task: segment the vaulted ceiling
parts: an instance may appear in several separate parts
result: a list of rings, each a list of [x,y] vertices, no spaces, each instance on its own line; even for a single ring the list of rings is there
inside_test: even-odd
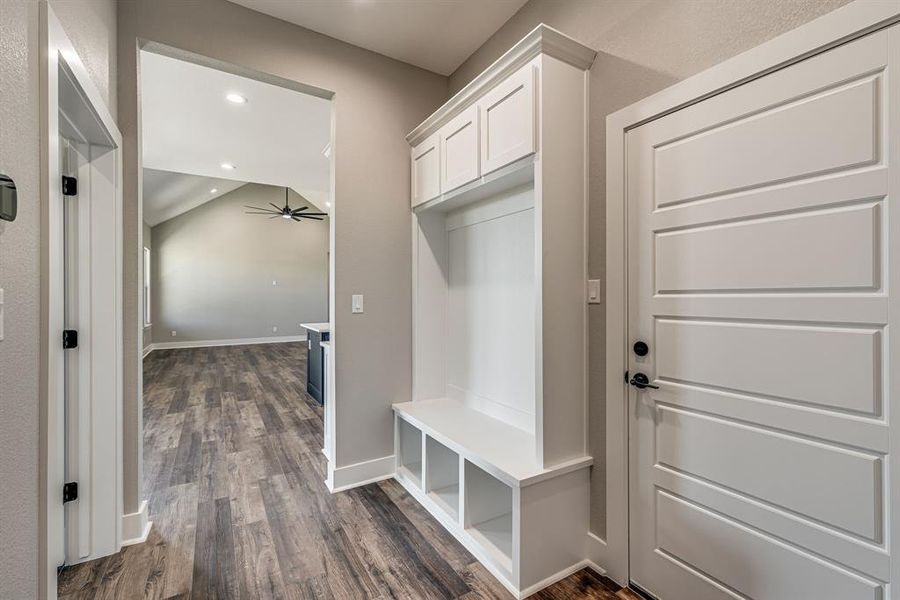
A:
[[[330,145],[331,125],[331,104],[329,100],[144,50],[141,54],[142,137],[143,166],[146,170],[144,192],[145,221],[165,220],[248,182],[292,188],[323,210],[330,193],[330,159],[324,151]],[[230,94],[237,94],[244,102],[236,103],[227,99]]]

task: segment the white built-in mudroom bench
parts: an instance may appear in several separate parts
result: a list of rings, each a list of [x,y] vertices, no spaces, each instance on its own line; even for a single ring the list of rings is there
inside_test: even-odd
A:
[[[589,516],[589,473],[592,462],[587,445],[586,233],[588,73],[595,51],[542,24],[410,133],[413,225],[413,398],[394,405],[396,479],[514,594],[521,599],[583,567]]]

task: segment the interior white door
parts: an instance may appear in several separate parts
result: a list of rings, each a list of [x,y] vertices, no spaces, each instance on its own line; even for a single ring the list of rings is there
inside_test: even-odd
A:
[[[119,503],[120,469],[119,431],[121,427],[120,354],[120,310],[118,306],[121,282],[116,254],[121,241],[117,239],[116,228],[121,216],[115,197],[116,173],[115,155],[108,147],[60,136],[62,174],[77,178],[77,194],[64,197],[64,328],[77,331],[77,347],[65,350],[65,480],[78,483],[78,499],[65,504],[65,552],[67,565],[115,553],[120,547],[119,521],[122,512]]]
[[[636,585],[665,600],[758,599],[873,600],[887,598],[890,566],[889,442],[894,421],[890,401],[897,393],[898,354],[889,352],[890,330],[899,327],[897,294],[890,295],[890,278],[898,276],[900,216],[890,200],[900,189],[897,136],[900,132],[899,25],[825,52],[639,127],[627,133],[629,343],[646,342],[647,355],[629,354],[629,377],[642,373],[655,388],[629,387],[630,578]]]

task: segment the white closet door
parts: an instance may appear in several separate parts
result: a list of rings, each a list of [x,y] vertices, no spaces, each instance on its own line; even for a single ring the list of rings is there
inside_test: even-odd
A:
[[[666,600],[757,599],[875,600],[888,597],[890,523],[889,436],[897,418],[890,409],[900,365],[889,344],[892,329],[899,327],[897,294],[890,295],[889,278],[898,274],[900,213],[891,206],[900,186],[900,165],[895,137],[900,134],[899,25],[849,43],[637,128],[627,134],[627,179],[629,222],[629,343],[643,341],[650,347],[646,356],[630,353],[629,374],[643,373],[657,389],[630,387],[630,575],[636,584]]]
[[[436,132],[411,150],[411,203],[413,207],[438,197],[441,192],[440,180],[439,137]]]
[[[535,151],[535,67],[530,63],[509,77],[488,93],[479,101],[481,136],[481,175],[485,175],[530,154]]]
[[[443,194],[453,190],[478,178],[479,172],[478,107],[473,105],[440,129],[441,165],[441,190]]]

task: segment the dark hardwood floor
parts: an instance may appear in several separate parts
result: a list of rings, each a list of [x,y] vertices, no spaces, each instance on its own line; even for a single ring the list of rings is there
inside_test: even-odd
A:
[[[385,599],[512,598],[505,589],[395,482],[387,481],[333,495],[326,490],[321,408],[305,394],[305,345],[285,344],[154,351],[144,361],[144,490],[154,527],[146,543],[125,548],[116,555],[64,569],[59,578],[60,599],[283,598]],[[638,598],[586,569],[533,596],[543,600],[581,598],[615,600]]]

